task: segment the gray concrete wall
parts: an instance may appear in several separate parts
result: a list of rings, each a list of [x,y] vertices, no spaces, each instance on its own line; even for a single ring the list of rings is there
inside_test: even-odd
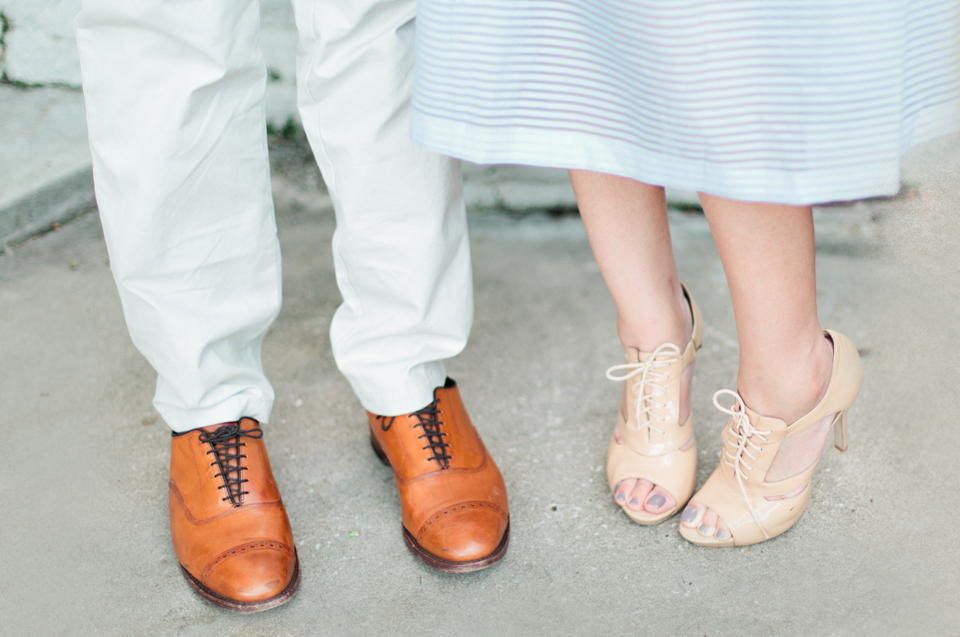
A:
[[[261,0],[261,30],[260,39],[270,78],[267,88],[266,97],[267,121],[276,126],[282,126],[290,117],[299,122],[299,116],[296,111],[296,93],[295,60],[298,36],[296,31],[291,3],[287,0]]]
[[[0,76],[8,82],[0,88],[0,253],[7,244],[15,244],[90,209],[95,205],[82,95],[80,91],[81,73],[73,22],[80,9],[80,0],[0,0]],[[289,0],[261,0],[262,27],[261,44],[269,71],[266,104],[268,121],[280,131],[291,118],[297,121],[296,103],[295,60],[297,37]]]
[[[0,0],[0,10],[5,18],[6,30],[3,39],[4,54],[0,62],[0,70],[9,80],[31,84],[61,84],[80,86],[80,70],[72,21],[79,10],[79,0]]]
[[[10,84],[0,87],[0,174],[6,178],[0,180],[0,252],[6,243],[15,244],[94,206],[89,150],[86,135],[79,59],[73,25],[81,0],[0,0],[0,13],[6,26],[0,58],[0,72]],[[574,195],[565,171],[513,166],[478,166],[464,165],[466,204],[472,209],[495,209],[520,212],[536,209],[563,209],[575,206]],[[280,131],[289,120],[297,121],[295,63],[297,36],[290,0],[261,0],[261,44],[269,74],[266,96],[267,122]],[[696,204],[693,194],[669,191],[668,200],[675,204]]]
[[[0,73],[10,81],[18,84],[47,86],[51,85],[80,87],[81,75],[74,28],[74,20],[80,8],[80,0],[0,0],[0,13],[6,26],[2,41],[3,47],[0,56]],[[289,0],[261,0],[262,27],[261,44],[271,77],[267,93],[268,121],[281,127],[290,117],[297,118],[296,111],[295,57],[297,38],[292,11]]]

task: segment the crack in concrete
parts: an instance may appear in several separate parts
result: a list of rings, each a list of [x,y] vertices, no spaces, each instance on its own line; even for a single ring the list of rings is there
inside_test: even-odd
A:
[[[5,72],[0,76],[0,84],[19,89],[31,89],[56,88],[79,92],[83,90],[80,84],[73,84],[66,82],[49,82],[45,83],[41,82],[26,82],[9,78]]]
[[[0,9],[0,78],[6,78],[5,65],[6,54],[7,50],[6,37],[11,28],[11,22],[4,12]]]

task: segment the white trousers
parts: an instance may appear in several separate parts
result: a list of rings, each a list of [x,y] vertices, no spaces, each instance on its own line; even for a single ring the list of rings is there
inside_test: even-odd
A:
[[[261,343],[281,304],[281,261],[271,196],[264,115],[265,65],[258,43],[259,11],[258,0],[83,0],[77,28],[97,197],[112,268],[133,342],[159,373],[154,406],[176,432],[250,416],[268,422],[275,395],[261,368]],[[471,270],[459,164],[424,150],[409,140],[415,0],[293,0],[299,37],[297,68],[300,116],[336,208],[335,271],[343,301],[330,324],[334,358],[366,409],[386,416],[410,412],[431,402],[433,389],[445,381],[444,360],[462,351],[473,319]]]

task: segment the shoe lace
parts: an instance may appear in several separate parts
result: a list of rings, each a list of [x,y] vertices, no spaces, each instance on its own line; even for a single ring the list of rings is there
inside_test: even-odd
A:
[[[212,432],[202,432],[199,437],[200,443],[209,443],[211,447],[207,454],[215,454],[215,460],[209,466],[218,465],[220,472],[214,477],[222,477],[223,483],[218,489],[226,489],[228,495],[222,501],[229,500],[234,507],[239,507],[242,503],[242,496],[249,492],[243,490],[243,486],[248,480],[242,477],[242,471],[247,468],[239,462],[248,456],[241,453],[241,448],[247,444],[240,439],[244,437],[255,439],[263,438],[263,431],[257,427],[247,430],[242,430],[239,422],[222,425]]]
[[[443,440],[447,434],[440,429],[444,422],[439,420],[439,411],[438,400],[434,400],[431,404],[411,414],[417,417],[418,421],[413,427],[420,427],[423,432],[418,438],[426,440],[426,444],[422,449],[429,449],[433,455],[428,459],[436,462],[441,469],[448,469],[452,456],[447,453],[447,448],[452,446]]]
[[[758,460],[751,450],[758,452],[762,451],[762,447],[754,442],[755,438],[765,443],[769,441],[767,437],[773,432],[758,429],[752,425],[746,413],[746,406],[741,396],[736,392],[726,389],[721,389],[714,394],[713,402],[717,409],[731,416],[729,427],[734,440],[727,440],[727,445],[734,450],[724,449],[724,462],[734,469],[735,474],[741,493],[754,520],[766,537],[770,537],[764,528],[757,513],[752,505],[744,483],[750,479],[749,473],[755,469],[750,463]],[[718,398],[723,395],[729,395],[734,397],[735,402],[732,408],[723,407],[719,402]]]
[[[660,383],[670,380],[669,375],[656,370],[669,367],[678,361],[682,353],[679,347],[671,343],[664,343],[654,350],[646,361],[612,366],[606,372],[606,378],[615,381],[626,381],[639,375],[639,380],[632,386],[636,397],[634,402],[638,434],[645,427],[649,436],[651,431],[656,431],[662,435],[666,434],[665,430],[652,424],[652,419],[662,424],[670,419],[659,414],[654,409],[671,409],[675,411],[676,406],[655,399],[667,393],[668,388]],[[626,372],[620,375],[614,375],[618,371]],[[647,419],[641,419],[645,414]],[[649,386],[650,392],[645,391]]]

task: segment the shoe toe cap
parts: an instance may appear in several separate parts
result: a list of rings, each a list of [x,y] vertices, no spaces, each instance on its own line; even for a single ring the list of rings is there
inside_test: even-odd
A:
[[[210,562],[204,570],[203,584],[216,594],[231,600],[243,603],[261,602],[278,596],[288,587],[295,573],[296,567],[296,559],[293,550],[282,543],[265,541],[245,544],[225,552]]]
[[[492,554],[500,545],[507,527],[507,514],[497,506],[489,503],[472,503],[447,508],[435,514],[423,524],[418,535],[418,542],[423,549],[444,560],[456,562],[467,562],[482,559]]]

